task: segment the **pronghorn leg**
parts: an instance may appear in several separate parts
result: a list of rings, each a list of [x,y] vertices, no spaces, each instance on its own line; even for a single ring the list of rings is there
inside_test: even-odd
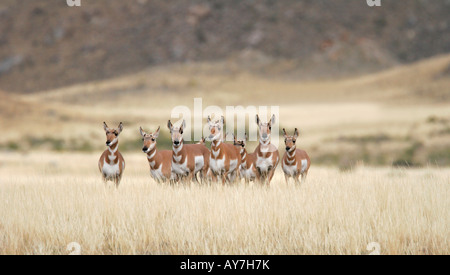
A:
[[[268,181],[270,185],[270,183],[275,173],[275,168],[273,167],[271,167],[269,171]]]
[[[193,178],[191,180],[192,182],[195,177],[196,184],[197,182],[199,184],[200,183],[198,179],[198,176],[197,176],[199,172],[195,173],[195,172],[191,174],[194,174]]]
[[[228,179],[228,177],[229,173],[227,172],[223,172],[222,175],[222,185],[225,185]]]
[[[116,188],[116,190],[119,186],[121,179],[121,175],[117,175],[114,180],[114,181]]]
[[[306,181],[307,176],[307,172],[305,172],[301,174],[301,182],[304,183],[302,182]]]
[[[236,170],[230,173],[229,174],[229,179],[230,183],[235,183],[237,178],[237,175]]]
[[[299,185],[303,182],[303,179],[301,183],[299,179],[300,175],[301,174],[296,174],[295,176],[294,174],[294,179],[296,184]],[[303,178],[303,173],[302,175],[302,180]]]
[[[199,184],[203,185],[204,184],[203,171],[204,170],[200,170],[198,173],[200,174],[200,181],[196,180],[200,183]]]
[[[262,174],[260,168],[257,168],[256,171],[256,179],[255,179],[257,183],[262,184]]]
[[[284,174],[286,183],[287,186],[289,183],[289,176],[286,174]]]
[[[241,177],[239,168],[237,167],[235,171],[235,180],[238,180],[240,182]]]
[[[187,183],[190,184],[193,182],[194,174],[195,176],[195,178],[197,182],[198,182],[197,178],[194,172],[190,172],[187,176],[186,179],[187,177]]]

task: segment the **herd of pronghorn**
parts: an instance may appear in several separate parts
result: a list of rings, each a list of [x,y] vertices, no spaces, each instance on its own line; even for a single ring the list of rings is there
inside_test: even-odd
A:
[[[277,147],[271,143],[271,136],[272,126],[275,122],[274,114],[268,123],[261,122],[260,118],[256,114],[256,122],[259,128],[259,144],[253,153],[247,153],[246,146],[247,134],[244,140],[238,140],[234,135],[234,144],[224,143],[223,138],[223,127],[225,123],[223,116],[219,120],[212,122],[209,116],[207,120],[210,131],[208,139],[211,143],[211,151],[205,146],[205,137],[198,144],[185,144],[183,138],[183,131],[186,126],[185,121],[178,127],[174,127],[169,119],[167,126],[170,131],[172,142],[172,150],[157,150],[156,142],[160,132],[160,126],[154,133],[147,133],[140,127],[143,143],[142,151],[146,153],[152,178],[158,182],[192,182],[195,178],[196,182],[213,182],[222,181],[222,184],[235,182],[243,179],[248,183],[252,181],[264,184],[270,184],[280,159]],[[104,129],[106,133],[106,142],[107,148],[101,156],[98,163],[104,182],[113,181],[117,188],[121,180],[125,167],[125,161],[118,149],[118,138],[123,129],[123,123],[119,124],[118,128],[110,128],[104,122]],[[308,155],[305,151],[296,148],[296,141],[299,134],[296,127],[293,135],[288,135],[283,128],[286,150],[281,163],[286,182],[292,177],[298,184],[300,175],[302,182],[305,180],[311,163]]]

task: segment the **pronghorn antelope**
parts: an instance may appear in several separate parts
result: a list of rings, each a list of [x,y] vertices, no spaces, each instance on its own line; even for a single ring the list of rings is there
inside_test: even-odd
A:
[[[206,177],[209,182],[216,182],[217,180],[216,176],[212,173],[211,168],[212,167],[209,167],[207,173]],[[206,138],[202,136],[202,138],[195,144],[201,144],[205,146],[206,146]],[[197,176],[196,179],[198,182]]]
[[[122,131],[124,126],[121,121],[117,129],[113,129],[108,127],[106,123],[103,123],[107,141],[106,142],[108,149],[104,151],[100,158],[98,163],[99,169],[102,174],[103,179],[105,183],[109,180],[113,181],[117,187],[119,186],[125,166],[125,161],[122,155],[118,150],[118,136]]]
[[[224,118],[222,115],[221,119],[216,121],[217,122],[212,122],[209,116],[207,120],[209,127],[210,131],[210,135],[208,138],[211,142],[211,151],[210,164],[211,170],[215,176],[218,176],[222,178],[222,184],[224,184],[228,181],[233,183],[239,176],[239,167],[241,163],[241,159],[239,149],[233,145],[222,142],[223,137],[222,133],[224,122]]]
[[[248,153],[245,147],[246,146],[246,142],[248,138],[247,134],[245,134],[245,139],[243,140],[239,140],[234,136],[233,135],[234,141],[234,145],[238,147],[240,151],[241,159],[241,164],[239,168],[240,177],[245,179],[245,182],[248,183],[255,180],[256,178],[256,168],[255,164],[256,160],[256,154],[254,153]]]
[[[202,144],[184,144],[183,134],[183,130],[186,126],[184,119],[182,125],[178,128],[174,128],[170,120],[169,120],[167,125],[170,131],[172,140],[172,172],[176,174],[180,178],[185,178],[189,182],[191,182],[194,176],[197,181],[196,173],[200,173],[201,181],[205,180],[209,168],[210,152],[206,146]]]
[[[299,177],[301,174],[302,182],[307,179],[306,178],[311,163],[310,159],[308,155],[304,150],[296,149],[296,141],[298,137],[298,130],[299,129],[295,128],[294,135],[290,137],[286,132],[284,128],[283,130],[286,148],[286,152],[283,157],[282,166],[285,176],[286,182],[287,184],[290,176],[299,184]]]
[[[176,177],[173,175],[171,170],[172,158],[172,150],[165,150],[159,151],[157,150],[156,141],[159,135],[160,131],[160,127],[153,133],[146,133],[140,126],[140,134],[142,135],[143,145],[142,151],[147,154],[147,158],[149,163],[151,176],[159,183],[169,181],[167,180],[174,181]]]
[[[272,116],[271,120],[267,123],[262,123],[258,115],[256,115],[256,122],[259,128],[259,144],[255,150],[256,158],[256,174],[257,180],[263,183],[267,182],[268,184],[272,179],[276,168],[279,162],[279,153],[277,148],[271,142],[271,131],[272,126],[275,122],[275,115]]]

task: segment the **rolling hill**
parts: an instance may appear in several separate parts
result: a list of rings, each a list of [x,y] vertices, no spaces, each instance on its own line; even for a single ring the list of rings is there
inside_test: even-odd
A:
[[[237,66],[268,76],[276,75],[294,79],[309,79],[347,77],[356,74],[361,75],[420,60],[450,51],[450,5],[448,1],[432,1],[410,0],[406,1],[384,0],[382,8],[369,8],[364,0],[317,0],[245,1],[212,0],[183,1],[143,0],[131,1],[109,0],[84,1],[80,8],[69,8],[63,0],[22,1],[4,0],[0,4],[0,88],[8,92],[29,93],[136,73],[153,66],[190,62],[212,62],[229,59],[240,61]]]

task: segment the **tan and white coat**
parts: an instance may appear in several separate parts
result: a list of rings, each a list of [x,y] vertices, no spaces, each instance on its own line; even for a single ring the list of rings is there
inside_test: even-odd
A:
[[[235,182],[239,175],[239,168],[241,163],[241,159],[239,149],[232,144],[228,144],[223,142],[223,132],[224,118],[222,115],[221,119],[216,121],[217,122],[212,122],[210,117],[208,116],[208,123],[210,131],[210,135],[208,138],[211,142],[211,151],[210,164],[211,170],[216,177],[221,177],[223,185],[227,182]]]
[[[245,136],[245,140],[237,140],[235,136],[234,139],[234,145],[240,150],[241,160],[241,164],[239,168],[239,170],[240,178],[245,180],[246,183],[249,183],[251,181],[255,181],[256,177],[256,154],[254,153],[248,153],[248,152],[245,147],[246,146],[247,134]]]
[[[172,181],[172,182],[176,180],[176,175],[172,173],[171,169],[172,159],[172,150],[163,150],[161,151],[157,150],[157,144],[156,140],[159,136],[160,131],[160,127],[153,133],[146,133],[140,126],[140,133],[142,137],[143,142],[143,146],[142,151],[147,154],[147,158],[150,168],[150,173],[152,178],[159,183],[163,182]]]
[[[299,129],[295,128],[294,135],[290,136],[286,133],[285,129],[283,129],[286,147],[286,151],[283,157],[282,163],[282,167],[285,177],[287,184],[289,179],[289,178],[293,178],[298,184],[300,174],[302,182],[306,179],[307,174],[311,164],[311,161],[306,151],[296,148],[296,141],[298,137],[298,130]]]
[[[98,162],[98,166],[105,184],[109,181],[113,181],[117,187],[119,186],[125,166],[125,161],[122,155],[118,150],[119,134],[123,131],[123,126],[122,121],[119,125],[117,129],[113,129],[109,128],[105,122],[103,124],[107,139],[106,144],[109,147],[103,153],[100,158]]]
[[[256,115],[256,122],[259,128],[259,144],[256,148],[254,153],[256,154],[256,177],[259,182],[269,184],[273,177],[278,164],[280,159],[279,154],[277,147],[271,144],[271,128],[275,121],[275,115],[272,116],[271,120],[267,123],[262,123],[258,115]]]
[[[170,131],[172,139],[172,164],[171,171],[181,179],[183,179],[188,182],[192,182],[194,176],[198,182],[196,174],[199,173],[202,181],[205,180],[209,169],[210,153],[209,149],[203,144],[184,144],[183,134],[183,130],[185,127],[185,120],[179,128],[175,128],[169,120],[167,125]]]

